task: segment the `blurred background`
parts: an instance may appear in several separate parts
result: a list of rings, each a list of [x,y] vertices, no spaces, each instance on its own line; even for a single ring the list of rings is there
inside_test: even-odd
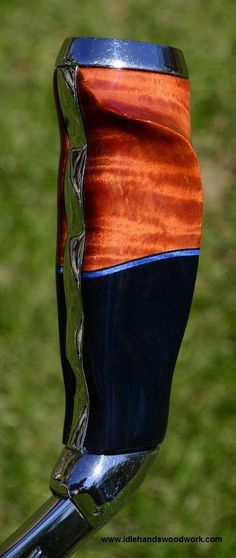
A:
[[[52,92],[52,76],[55,59],[62,42],[66,36],[110,36],[169,44],[183,49],[189,69],[192,89],[192,123],[193,143],[200,159],[204,184],[204,230],[199,271],[192,311],[174,376],[168,431],[155,466],[132,501],[125,507],[75,555],[86,558],[115,557],[215,557],[235,556],[235,499],[236,476],[233,458],[233,428],[235,359],[236,207],[234,141],[236,125],[234,98],[236,78],[234,68],[236,49],[235,29],[236,19],[236,3],[232,0],[189,0],[99,0],[68,0],[64,2],[57,0],[2,0],[0,46],[1,65],[0,84],[1,101],[0,168],[1,175],[0,292],[1,297],[0,348],[1,369],[0,382],[0,425],[1,479],[0,538],[4,539],[48,497],[48,479],[60,451],[64,411],[64,391],[59,358],[54,272],[56,225],[56,182],[59,151],[59,139]],[[223,536],[223,543],[201,544],[170,543],[166,544],[101,544],[100,535],[131,535],[147,536]]]

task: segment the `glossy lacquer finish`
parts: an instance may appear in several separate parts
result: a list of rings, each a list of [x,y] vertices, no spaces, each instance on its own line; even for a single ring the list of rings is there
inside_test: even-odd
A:
[[[85,320],[84,337],[84,364],[90,397],[90,415],[85,443],[86,448],[90,451],[117,452],[153,448],[163,440],[166,428],[172,375],[188,316],[197,268],[197,258],[192,256],[168,259],[143,265],[106,276],[92,279],[83,279],[83,289]]]
[[[80,101],[87,137],[89,153],[84,180],[84,195],[86,210],[86,249],[83,262],[83,270],[95,270],[153,254],[176,250],[199,248],[201,228],[201,184],[197,159],[190,142],[189,82],[182,78],[150,72],[126,71],[96,68],[81,68],[78,73],[78,82]]]
[[[107,452],[135,451],[154,447],[163,440],[167,422],[171,381],[176,360],[188,318],[196,276],[201,229],[201,183],[197,159],[192,147],[190,135],[189,84],[185,79],[157,73],[96,68],[80,68],[77,75],[80,104],[88,142],[88,156],[83,183],[86,231],[86,243],[82,271],[82,289],[84,312],[84,330],[83,359],[90,400],[90,411],[85,446],[88,451]]]
[[[64,440],[68,448],[103,454],[131,452],[155,448],[162,440],[166,429],[172,375],[189,314],[196,275],[200,243],[202,203],[200,174],[197,159],[191,144],[190,123],[190,91],[183,59],[178,50],[159,46],[106,39],[72,39],[64,44],[58,60],[55,85],[55,92],[62,142],[59,178],[57,281],[61,351],[67,401]],[[145,52],[150,62],[141,59]]]

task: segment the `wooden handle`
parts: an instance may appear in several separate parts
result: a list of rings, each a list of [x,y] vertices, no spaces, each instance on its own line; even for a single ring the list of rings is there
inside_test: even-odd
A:
[[[78,83],[80,100],[88,141],[88,157],[84,180],[84,193],[86,216],[86,248],[83,264],[84,271],[96,270],[152,255],[170,251],[199,248],[201,227],[201,183],[197,159],[192,147],[190,137],[189,81],[179,77],[149,72],[96,68],[80,68],[78,72]]]
[[[62,361],[66,390],[67,405],[64,439],[72,448],[78,446],[92,453],[119,453],[155,448],[162,440],[166,431],[171,383],[175,364],[189,315],[198,264],[202,213],[201,180],[197,159],[191,144],[189,82],[185,78],[157,72],[88,67],[80,67],[76,70],[57,68],[60,94],[57,98],[62,141],[61,161],[59,169],[58,272],[58,298]],[[82,380],[82,368],[88,390],[88,400]],[[77,114],[82,115],[84,130],[80,129],[81,121]],[[65,256],[65,273],[60,273]],[[84,216],[85,231],[81,219],[82,212]],[[80,300],[82,292],[83,316]]]
[[[166,429],[171,382],[176,360],[188,318],[196,275],[200,241],[202,212],[201,181],[197,159],[192,147],[190,136],[189,82],[184,78],[150,72],[95,68],[80,68],[77,75],[78,93],[88,144],[88,156],[83,183],[86,232],[86,242],[82,270],[82,290],[85,319],[83,353],[86,376],[90,397],[90,415],[85,443],[88,451],[118,452],[152,448],[162,441]]]

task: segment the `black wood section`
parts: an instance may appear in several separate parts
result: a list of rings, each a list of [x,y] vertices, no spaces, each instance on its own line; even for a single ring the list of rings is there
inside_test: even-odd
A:
[[[89,424],[85,440],[85,448],[91,452],[116,453],[153,448],[163,440],[167,424],[169,400],[172,376],[190,310],[198,263],[198,256],[184,256],[150,263],[98,278],[82,278],[82,293],[85,319],[83,351],[84,369],[89,392],[90,404]]]

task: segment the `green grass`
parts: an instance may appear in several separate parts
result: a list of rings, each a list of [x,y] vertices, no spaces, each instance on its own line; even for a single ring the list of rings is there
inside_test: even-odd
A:
[[[184,50],[191,76],[193,137],[205,178],[205,212],[202,254],[192,311],[175,374],[167,434],[155,466],[132,501],[76,554],[87,558],[112,556],[116,558],[129,556],[171,558],[180,556],[189,557],[223,558],[235,555],[235,505],[233,497],[236,485],[234,464],[233,436],[235,359],[236,299],[235,241],[236,203],[233,178],[234,162],[233,153],[236,122],[234,106],[235,74],[233,67],[236,47],[235,38],[236,3],[232,1],[162,0],[77,1],[73,0],[10,1],[3,0],[1,6],[1,30],[0,41],[2,106],[0,148],[1,196],[0,327],[1,377],[1,481],[0,536],[3,540],[48,497],[48,478],[61,448],[60,441],[63,421],[64,395],[59,359],[54,274],[56,219],[56,183],[59,143],[51,84],[54,61],[64,37],[76,35],[113,36],[171,44]],[[108,535],[179,536],[184,535],[223,536],[222,544],[101,544],[100,534]]]

